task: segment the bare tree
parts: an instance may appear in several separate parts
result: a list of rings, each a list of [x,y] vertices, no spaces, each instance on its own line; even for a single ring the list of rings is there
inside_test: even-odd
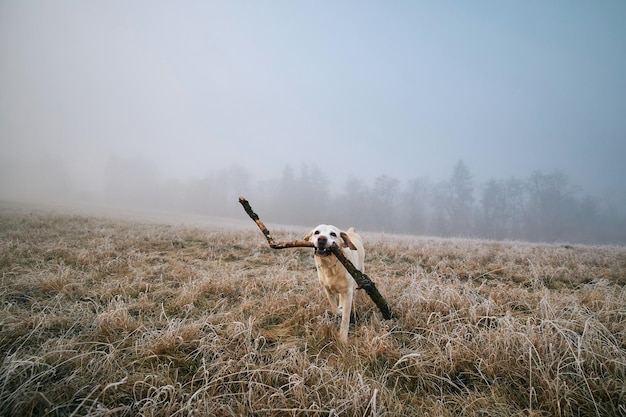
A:
[[[474,199],[473,194],[474,187],[472,177],[469,170],[463,161],[459,160],[455,166],[450,180],[440,183],[433,191],[433,206],[434,212],[433,221],[436,231],[444,236],[455,235],[470,235],[473,231],[473,223],[474,219],[473,208]]]
[[[429,214],[428,210],[430,202],[431,185],[427,178],[417,178],[409,181],[401,195],[400,209],[402,214],[402,221],[403,231],[407,233],[418,234],[424,234],[429,232],[428,219]]]
[[[545,240],[552,241],[565,239],[567,225],[571,222],[573,213],[572,208],[576,203],[573,197],[574,191],[569,184],[567,177],[561,172],[557,171],[547,175],[536,170],[528,180],[529,202],[528,209],[526,213],[526,226],[531,240]]]
[[[375,178],[373,193],[373,207],[372,205],[373,214],[378,222],[379,230],[391,232],[398,231],[397,216],[397,205],[399,193],[399,188],[400,182],[395,178],[384,175]]]
[[[330,221],[343,227],[353,226],[360,230],[374,230],[376,225],[372,221],[372,200],[370,188],[359,179],[350,176],[344,185],[344,191],[335,198],[334,210],[330,217]]]
[[[283,223],[304,225],[317,224],[325,217],[328,211],[330,198],[328,178],[320,168],[314,165],[302,164],[298,176],[292,167],[288,165],[284,168],[282,177],[278,183],[277,197],[272,201],[279,202],[270,211],[274,213],[272,219]]]
[[[480,233],[484,236],[494,239],[502,239],[507,237],[507,219],[510,214],[507,198],[506,186],[502,181],[490,180],[484,187],[481,201],[482,215],[480,222]]]

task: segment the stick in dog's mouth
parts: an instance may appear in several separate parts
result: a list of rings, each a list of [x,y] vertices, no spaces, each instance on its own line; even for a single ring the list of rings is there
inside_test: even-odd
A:
[[[320,248],[316,247],[315,250],[315,255],[322,257],[326,257],[331,255],[332,253],[332,249],[331,251],[330,247],[324,248]]]

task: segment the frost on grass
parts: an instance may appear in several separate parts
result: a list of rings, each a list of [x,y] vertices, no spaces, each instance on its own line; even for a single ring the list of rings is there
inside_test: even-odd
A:
[[[0,414],[10,416],[42,415],[157,416],[188,415],[449,415],[626,415],[626,290],[626,251],[621,247],[570,247],[512,242],[400,237],[365,234],[367,271],[399,317],[386,322],[365,294],[356,294],[356,321],[346,346],[337,341],[338,320],[328,312],[327,304],[317,281],[311,252],[305,249],[273,251],[252,224],[249,230],[216,226],[190,227],[102,218],[4,211],[0,217]],[[287,240],[301,235],[301,230],[280,230],[276,237]]]

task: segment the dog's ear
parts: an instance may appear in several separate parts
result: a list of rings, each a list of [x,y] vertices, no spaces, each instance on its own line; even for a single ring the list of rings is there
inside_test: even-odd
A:
[[[344,247],[348,247],[352,250],[357,250],[357,248],[351,241],[349,235],[345,232],[341,231],[343,232],[340,232],[340,235],[344,243]]]
[[[302,239],[305,241],[310,241],[310,239],[313,235],[315,230],[316,229],[312,230]]]

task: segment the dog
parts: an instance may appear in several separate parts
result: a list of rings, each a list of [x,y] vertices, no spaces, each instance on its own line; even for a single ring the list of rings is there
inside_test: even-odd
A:
[[[332,252],[330,248],[335,242],[341,248],[347,259],[351,261],[356,268],[362,272],[364,271],[364,262],[365,252],[360,235],[351,227],[346,231],[342,231],[335,226],[322,224],[313,229],[303,238],[315,246],[314,258],[319,280],[329,301],[332,312],[337,315],[341,315],[341,322],[339,334],[339,338],[343,343],[347,342],[348,333],[356,283],[353,278]]]

